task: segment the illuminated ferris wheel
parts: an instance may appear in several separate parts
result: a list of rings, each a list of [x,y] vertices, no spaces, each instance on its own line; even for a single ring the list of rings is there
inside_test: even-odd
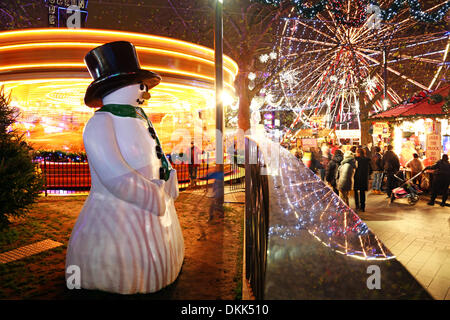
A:
[[[275,63],[282,69],[275,84],[271,86],[272,94],[282,98],[283,109],[295,111],[296,118],[290,127],[300,126],[306,128],[317,127],[339,129],[360,129],[360,109],[368,105],[372,112],[377,112],[396,104],[422,90],[430,91],[436,89],[448,80],[448,54],[450,43],[450,34],[445,27],[434,24],[425,25],[412,18],[408,6],[400,10],[390,22],[377,22],[374,15],[358,24],[344,23],[328,7],[311,20],[296,18],[293,13],[281,23],[278,31],[279,39],[276,48],[278,58]],[[349,21],[356,21],[361,14],[361,1],[349,1],[343,7],[344,17]],[[423,11],[432,12],[447,2],[442,2]],[[380,8],[388,7],[394,1],[389,0],[380,2]]]

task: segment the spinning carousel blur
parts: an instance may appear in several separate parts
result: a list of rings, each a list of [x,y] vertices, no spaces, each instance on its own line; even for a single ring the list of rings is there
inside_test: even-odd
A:
[[[4,86],[6,92],[11,94],[11,104],[20,110],[21,115],[14,128],[24,133],[35,149],[46,150],[60,150],[70,152],[84,152],[82,133],[84,126],[95,110],[89,108],[84,105],[83,97],[87,87],[91,81],[83,60],[86,53],[93,48],[107,42],[123,40],[132,42],[136,47],[141,66],[146,69],[159,73],[163,79],[160,85],[151,90],[152,97],[144,107],[156,128],[165,152],[169,153],[173,151],[182,152],[190,145],[191,139],[201,141],[202,150],[214,147],[215,131],[214,64],[214,53],[211,49],[179,40],[143,34],[105,30],[79,29],[29,29],[0,32],[0,86]],[[226,94],[233,95],[233,83],[238,70],[237,64],[228,57],[224,57],[224,77]]]

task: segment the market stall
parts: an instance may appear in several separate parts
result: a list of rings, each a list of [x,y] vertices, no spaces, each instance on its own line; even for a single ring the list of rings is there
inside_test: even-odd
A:
[[[373,121],[373,132],[374,140],[380,140],[380,137],[386,141],[393,143],[395,153],[399,155],[401,164],[404,165],[411,159],[414,153],[418,153],[426,166],[434,163],[441,158],[442,153],[450,154],[450,140],[449,109],[450,101],[449,103],[450,84],[439,89],[422,96],[422,99],[410,99],[401,105],[395,106],[385,111],[375,114],[370,117]]]

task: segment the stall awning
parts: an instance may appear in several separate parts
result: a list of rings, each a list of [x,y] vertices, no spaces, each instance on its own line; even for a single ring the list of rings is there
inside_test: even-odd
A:
[[[449,94],[450,88],[450,84],[437,90],[430,94],[430,96],[437,95],[442,96],[442,101],[437,103],[433,103],[429,97],[424,99],[417,103],[403,104],[396,106],[382,112],[372,115],[369,119],[378,120],[393,120],[401,118],[426,117],[439,118],[449,117],[449,114],[444,112],[442,109],[443,104],[446,102],[446,98]]]

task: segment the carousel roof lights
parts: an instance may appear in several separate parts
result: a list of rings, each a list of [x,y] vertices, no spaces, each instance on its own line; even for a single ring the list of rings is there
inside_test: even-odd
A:
[[[81,68],[85,68],[85,63],[42,63],[40,64],[28,64],[10,65],[0,66],[0,71],[7,71],[25,69],[42,69],[63,68],[76,69]],[[166,68],[155,66],[143,65],[142,68],[158,72],[162,72],[172,74],[187,76],[195,78],[199,78],[214,82],[214,77],[192,72],[188,72],[170,68]],[[231,83],[225,82],[224,84],[232,90],[235,88]]]
[[[100,38],[104,40],[109,38],[107,36],[118,37],[127,37],[128,41],[133,42],[133,40],[137,40],[151,42],[158,42],[162,44],[171,45],[182,50],[186,49],[192,52],[193,49],[204,54],[213,56],[214,52],[212,49],[199,45],[175,39],[159,36],[137,33],[120,31],[96,29],[65,29],[52,28],[48,29],[29,29],[0,32],[0,42],[4,42],[8,39],[18,39],[21,37],[28,38],[28,37],[32,38],[37,36],[42,37],[61,35],[87,35]],[[233,66],[233,72],[237,73],[238,67],[237,63],[227,56],[224,56],[224,61],[232,66]]]

